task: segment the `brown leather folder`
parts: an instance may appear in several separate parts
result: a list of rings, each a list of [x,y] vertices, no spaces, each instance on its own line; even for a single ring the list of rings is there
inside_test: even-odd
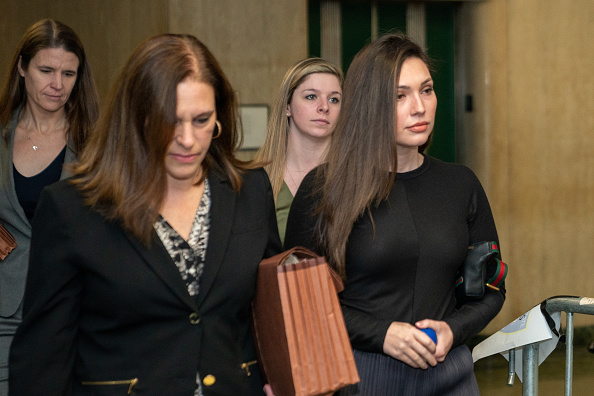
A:
[[[253,303],[254,327],[260,365],[276,396],[303,396],[331,394],[342,387],[360,382],[337,294],[343,288],[341,278],[327,266],[325,259],[304,248],[297,247],[261,262],[259,269],[256,293]]]

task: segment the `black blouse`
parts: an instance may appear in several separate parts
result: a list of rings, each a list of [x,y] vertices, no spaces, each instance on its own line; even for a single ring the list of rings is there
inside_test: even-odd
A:
[[[461,344],[484,328],[500,310],[504,300],[505,290],[488,292],[481,301],[457,304],[455,290],[456,273],[463,262],[469,244],[482,241],[499,241],[488,200],[480,183],[472,171],[461,165],[447,163],[426,156],[422,166],[410,172],[398,174],[389,197],[378,206],[371,209],[375,225],[375,233],[369,215],[365,214],[354,223],[347,245],[345,261],[347,279],[340,300],[353,348],[381,354],[387,329],[393,321],[413,323],[423,319],[443,320],[449,324],[454,334],[454,347]],[[293,201],[287,224],[285,248],[301,245],[316,251],[321,251],[311,237],[315,221],[312,214],[319,197],[312,196],[313,171],[304,179]]]
[[[19,173],[13,163],[13,175],[16,193],[19,203],[25,212],[30,223],[32,220],[39,197],[43,188],[60,180],[66,152],[66,145],[52,162],[42,171],[36,175],[30,177],[26,177]]]

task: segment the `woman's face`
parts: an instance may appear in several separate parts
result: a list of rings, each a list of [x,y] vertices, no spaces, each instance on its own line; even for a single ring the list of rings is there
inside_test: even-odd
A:
[[[193,184],[201,177],[202,163],[210,147],[216,119],[216,111],[215,92],[211,85],[190,78],[179,83],[177,87],[177,101],[176,114],[177,120],[173,138],[168,148],[165,161],[165,165],[169,183],[188,183]]]
[[[19,59],[18,70],[20,75],[24,78],[27,95],[27,105],[46,113],[51,113],[63,110],[76,83],[79,61],[76,55],[61,48],[47,48],[38,51],[36,55],[32,58],[26,71],[21,66],[21,62]]]
[[[414,57],[405,60],[402,65],[397,90],[396,117],[396,141],[399,150],[417,149],[427,141],[433,129],[437,103],[437,99],[433,87],[433,81],[426,65],[421,59]]]
[[[322,138],[330,136],[336,125],[340,109],[342,98],[342,91],[338,77],[332,74],[326,73],[312,73],[295,89],[290,102],[287,108],[287,114],[289,118],[289,123],[290,133],[316,138]]]

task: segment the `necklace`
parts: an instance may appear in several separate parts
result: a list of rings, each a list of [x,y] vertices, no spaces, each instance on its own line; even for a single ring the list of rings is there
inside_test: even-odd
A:
[[[32,146],[34,151],[37,151],[38,147],[37,145],[33,144],[33,146]],[[31,139],[29,135],[27,135],[27,139],[32,143]]]
[[[289,177],[291,180],[293,184],[293,186],[297,186],[297,184],[294,179],[292,175],[292,173],[287,167],[287,172]]]
[[[21,133],[26,136],[26,137],[34,151],[38,151],[41,147],[36,143],[35,143],[31,137],[31,132],[35,132],[38,136],[34,139],[38,141],[42,140],[42,144],[48,143],[45,148],[49,145],[53,145],[53,141],[55,133],[67,132],[67,123],[60,126],[56,128],[55,125],[52,129],[51,125],[44,133],[40,130],[36,131],[35,127],[26,123],[20,124],[16,125],[18,130],[22,131]]]
[[[292,184],[292,186],[289,186],[289,189],[294,196],[300,184],[304,177],[304,176],[308,171],[299,170],[293,171],[287,167],[286,166],[286,170]],[[296,181],[293,175],[293,172],[296,172],[299,180],[299,183]]]

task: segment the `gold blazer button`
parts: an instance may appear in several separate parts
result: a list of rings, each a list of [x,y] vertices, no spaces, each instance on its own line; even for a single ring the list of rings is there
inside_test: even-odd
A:
[[[205,376],[203,380],[203,384],[206,386],[211,386],[215,384],[216,380],[216,378],[212,375],[208,374],[210,375]]]
[[[189,316],[190,322],[192,324],[199,324],[200,322],[200,318],[198,313],[194,312]]]

